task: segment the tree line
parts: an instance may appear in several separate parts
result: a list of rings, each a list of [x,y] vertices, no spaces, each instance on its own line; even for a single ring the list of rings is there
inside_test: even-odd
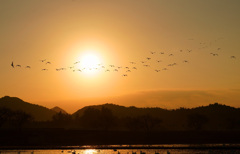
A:
[[[100,130],[109,131],[113,130],[130,131],[142,131],[146,132],[155,131],[161,131],[180,130],[184,131],[195,130],[199,131],[204,130],[240,130],[240,111],[236,110],[228,111],[230,110],[223,110],[228,107],[221,106],[218,111],[215,109],[219,107],[219,103],[211,105],[206,109],[201,108],[193,109],[189,109],[181,108],[176,110],[172,110],[158,115],[144,112],[140,115],[128,115],[116,116],[112,110],[108,108],[103,106],[98,109],[91,107],[86,108],[81,116],[77,114],[75,115],[65,114],[61,112],[55,114],[52,118],[52,120],[44,121],[36,121],[33,116],[22,111],[13,111],[9,109],[5,108],[0,108],[0,129],[44,129],[48,128],[61,129],[68,129],[91,130]],[[229,114],[222,114],[226,112]]]

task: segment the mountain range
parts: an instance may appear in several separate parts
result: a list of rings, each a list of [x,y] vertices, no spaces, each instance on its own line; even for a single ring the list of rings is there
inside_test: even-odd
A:
[[[114,116],[121,118],[128,117],[137,117],[145,115],[149,115],[160,118],[168,123],[171,123],[171,121],[176,121],[180,123],[182,119],[186,118],[189,115],[193,113],[198,113],[205,116],[210,117],[210,120],[213,121],[213,125],[220,124],[222,120],[229,121],[225,118],[234,119],[240,116],[240,109],[238,108],[228,106],[215,103],[216,104],[211,104],[207,106],[202,106],[190,109],[186,108],[182,108],[171,110],[164,109],[155,107],[153,108],[139,108],[132,106],[128,107],[112,104],[108,104],[88,106],[82,108],[71,115],[74,117],[81,117],[88,108],[92,108],[100,110],[103,108],[107,108],[111,110]],[[0,108],[7,108],[13,110],[21,110],[33,116],[36,121],[43,121],[52,120],[53,115],[60,112],[64,114],[68,113],[59,107],[55,107],[51,109],[38,105],[29,103],[22,100],[16,97],[5,96],[5,97],[0,98]]]

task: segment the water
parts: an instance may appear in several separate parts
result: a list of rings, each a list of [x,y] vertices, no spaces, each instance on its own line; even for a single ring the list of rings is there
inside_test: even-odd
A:
[[[33,147],[31,148],[35,150],[23,150],[19,148],[19,151],[15,146],[15,150],[1,150],[0,148],[0,154],[240,154],[240,144],[203,144],[199,145],[177,144],[170,144],[168,145],[106,145],[98,146],[100,145],[92,146],[77,146],[73,147],[73,146],[58,147],[58,149],[36,149]],[[30,148],[29,146],[28,149]]]
[[[1,154],[73,154],[75,150],[75,154],[132,154],[135,152],[137,153],[135,154],[140,154],[140,151],[147,154],[157,154],[155,153],[164,154],[169,154],[167,153],[174,154],[239,154],[240,152],[240,150],[229,150],[231,149],[225,150],[227,149],[221,150],[216,149],[212,150],[208,149],[203,150],[195,149],[123,149],[115,151],[113,149],[109,149],[101,150],[95,149],[81,150],[78,149],[74,150],[0,150],[1,152]]]

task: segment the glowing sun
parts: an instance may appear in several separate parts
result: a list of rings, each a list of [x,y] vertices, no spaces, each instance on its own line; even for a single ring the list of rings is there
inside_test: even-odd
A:
[[[81,69],[85,72],[96,72],[99,68],[99,66],[101,62],[100,57],[95,54],[91,54],[93,53],[89,54],[89,53],[84,55],[83,55],[80,60],[80,65]]]

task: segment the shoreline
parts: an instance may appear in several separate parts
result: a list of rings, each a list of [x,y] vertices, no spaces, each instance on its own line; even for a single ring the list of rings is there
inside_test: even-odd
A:
[[[201,150],[210,149],[226,149],[224,150],[231,149],[240,149],[240,144],[161,144],[157,145],[93,145],[73,146],[0,146],[0,150],[55,150],[80,149],[84,150],[85,149],[110,149],[108,150],[115,149],[203,149]]]

